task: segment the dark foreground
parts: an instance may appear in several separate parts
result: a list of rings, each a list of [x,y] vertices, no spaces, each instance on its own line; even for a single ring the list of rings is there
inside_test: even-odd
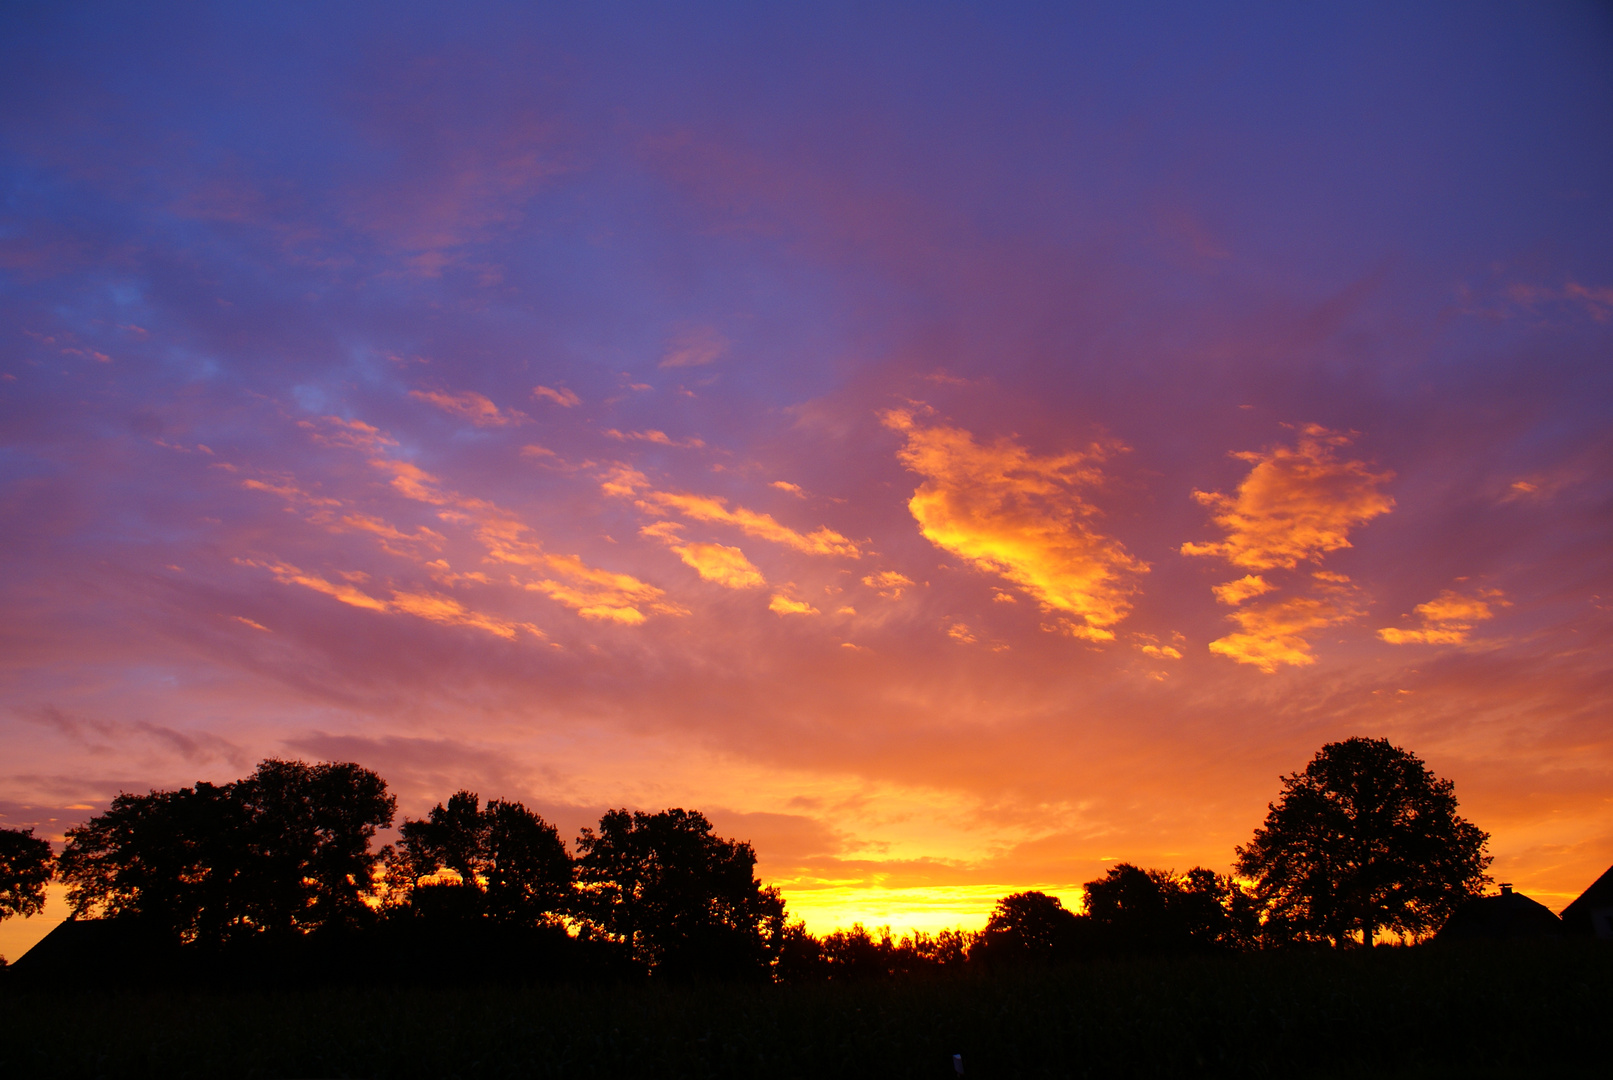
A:
[[[968,1077],[1162,1076],[1319,1077],[1610,1076],[1608,1003],[1613,1000],[1613,948],[1597,943],[1536,942],[1350,953],[1296,953],[1115,962],[1042,973],[841,985],[402,988],[215,993],[31,990],[0,979],[0,1077],[951,1077],[951,1054],[962,1053]]]

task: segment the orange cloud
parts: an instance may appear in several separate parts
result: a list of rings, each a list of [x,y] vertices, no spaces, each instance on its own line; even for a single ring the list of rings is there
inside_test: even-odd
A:
[[[518,630],[525,630],[540,638],[545,636],[541,630],[529,623],[517,623],[468,609],[451,597],[434,594],[403,593],[394,591],[391,604],[398,609],[418,617],[444,624],[464,626],[480,629],[509,640],[515,640]]]
[[[675,440],[662,431],[654,429],[643,431],[624,432],[614,429],[607,429],[602,433],[608,437],[621,441],[640,441],[678,448],[702,448],[706,445],[704,441],[696,437],[692,437],[682,440]]]
[[[456,393],[417,390],[410,392],[410,396],[433,405],[448,413],[469,421],[477,427],[496,427],[519,423],[526,419],[525,415],[515,410],[502,411],[487,397],[472,391]]]
[[[518,623],[469,609],[457,601],[447,596],[393,591],[391,601],[380,600],[349,585],[332,583],[321,577],[282,562],[265,563],[248,560],[236,560],[243,565],[257,566],[268,570],[282,584],[295,584],[322,593],[349,605],[381,613],[398,611],[443,624],[471,627],[511,640],[523,629],[540,638],[546,635],[531,623]],[[243,622],[260,630],[265,628],[255,622],[236,616]],[[362,581],[367,575],[355,573],[342,575]]]
[[[409,463],[377,458],[370,464],[392,474],[391,485],[406,497],[440,507],[439,518],[471,528],[487,551],[487,561],[530,569],[549,576],[523,582],[523,588],[542,593],[588,619],[637,624],[646,620],[644,608],[659,614],[683,614],[685,609],[664,600],[664,591],[629,575],[589,566],[579,556],[548,553],[539,542],[527,538],[530,528],[513,514],[488,501],[442,491],[439,479]]]
[[[1305,666],[1316,663],[1307,634],[1358,617],[1362,614],[1356,590],[1349,586],[1330,582],[1321,582],[1313,595],[1299,596],[1239,610],[1227,616],[1239,625],[1240,632],[1209,642],[1209,650],[1239,663],[1252,665],[1269,674],[1284,666]]]
[[[712,543],[691,543],[671,548],[686,564],[694,568],[701,577],[729,588],[740,589],[760,587],[766,584],[764,576],[746,557],[739,548]]]
[[[342,526],[374,535],[378,538],[383,549],[392,554],[408,556],[413,553],[393,547],[393,543],[425,546],[440,551],[445,539],[441,534],[423,526],[419,527],[414,534],[406,534],[384,519],[362,514],[348,514],[341,519]]]
[[[1477,597],[1464,596],[1451,590],[1444,590],[1434,599],[1416,606],[1414,610],[1424,625],[1419,629],[1382,628],[1378,632],[1379,638],[1391,644],[1461,644],[1466,642],[1474,623],[1492,618],[1491,602],[1509,607],[1500,590],[1486,590]]]
[[[540,385],[533,387],[532,396],[539,399],[546,399],[564,408],[571,408],[580,404],[580,399],[576,393],[567,388],[554,388]]]
[[[805,494],[803,490],[799,485],[785,481],[780,480],[771,482],[770,486],[777,489],[787,492],[796,496],[804,498]]]
[[[1349,532],[1394,508],[1394,499],[1380,490],[1394,474],[1374,471],[1363,461],[1342,458],[1339,452],[1352,438],[1313,424],[1302,427],[1296,445],[1231,455],[1253,465],[1233,496],[1195,490],[1194,499],[1214,510],[1212,520],[1226,532],[1225,540],[1208,543],[1186,542],[1179,548],[1184,555],[1218,557],[1233,566],[1260,571],[1293,571],[1302,561],[1317,564],[1330,552],[1350,547]],[[1209,651],[1269,673],[1281,667],[1314,664],[1308,634],[1361,615],[1359,593],[1342,574],[1318,569],[1309,574],[1308,593],[1236,611],[1227,617],[1239,626],[1239,632],[1210,642]],[[1218,601],[1235,608],[1281,587],[1258,572],[1211,587]]]
[[[863,584],[877,591],[880,596],[893,600],[900,598],[905,588],[914,584],[912,580],[893,569],[865,576],[862,580]]]
[[[805,602],[792,599],[782,594],[774,594],[769,603],[769,610],[781,615],[803,614],[808,615],[814,615],[819,613],[817,609]]]
[[[1212,587],[1212,590],[1218,601],[1233,606],[1238,606],[1246,600],[1273,591],[1276,587],[1258,575],[1247,575],[1242,578]]]
[[[361,421],[344,419],[334,416],[320,417],[323,429],[312,420],[298,421],[298,426],[310,431],[314,440],[320,444],[342,448],[363,450],[367,452],[380,452],[381,447],[396,446],[397,442],[381,430]]]
[[[1180,550],[1187,555],[1221,557],[1232,565],[1255,570],[1292,569],[1302,560],[1316,562],[1327,552],[1350,547],[1349,530],[1391,510],[1395,500],[1378,489],[1393,478],[1392,472],[1375,473],[1360,460],[1341,460],[1337,451],[1350,443],[1350,437],[1313,424],[1305,426],[1295,447],[1276,447],[1260,452],[1242,452],[1231,455],[1255,465],[1233,496],[1195,490],[1193,498],[1216,511],[1212,520],[1227,532],[1226,540],[1209,543],[1184,542]]]
[[[236,560],[243,565],[258,566],[268,570],[281,584],[297,584],[332,597],[351,606],[381,612],[388,611],[388,604],[348,585],[334,584],[315,574],[307,573],[292,565],[278,562],[266,563],[249,560]]]
[[[1100,513],[1079,494],[1078,488],[1095,486],[1103,480],[1099,466],[1117,447],[1094,444],[1084,451],[1042,458],[1007,439],[981,446],[968,431],[943,425],[922,427],[909,410],[891,410],[881,415],[886,426],[906,436],[898,457],[907,468],[925,478],[907,504],[923,535],[935,545],[1015,584],[1046,611],[1060,614],[1059,628],[1073,636],[1098,641],[1114,639],[1110,628],[1128,615],[1135,576],[1148,570],[1147,564],[1133,557],[1120,542],[1097,531],[1090,522]]]
[[[739,548],[711,543],[685,543],[678,534],[681,527],[671,522],[660,522],[640,529],[641,534],[662,541],[703,579],[734,589],[759,588],[767,583],[761,571],[750,562]]]
[[[289,502],[304,504],[315,507],[335,507],[343,505],[338,499],[315,495],[299,487],[289,479],[276,482],[248,479],[241,482],[243,488],[280,496]]]
[[[861,553],[858,545],[826,526],[806,535],[780,523],[770,515],[739,507],[730,509],[723,498],[651,490],[635,503],[640,509],[653,514],[676,513],[691,520],[731,525],[750,535],[809,554],[859,558]],[[616,467],[601,485],[605,494],[621,496],[634,495],[649,482],[641,473],[624,467]]]

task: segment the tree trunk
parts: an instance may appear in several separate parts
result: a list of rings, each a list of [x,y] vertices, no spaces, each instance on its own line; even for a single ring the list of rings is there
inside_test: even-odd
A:
[[[1375,928],[1371,919],[1369,918],[1363,922],[1362,931],[1363,946],[1368,949],[1373,947]]]

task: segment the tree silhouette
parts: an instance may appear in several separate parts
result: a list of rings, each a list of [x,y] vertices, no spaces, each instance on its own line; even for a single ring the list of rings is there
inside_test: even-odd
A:
[[[486,861],[487,824],[481,815],[479,794],[461,790],[450,797],[445,806],[439,803],[421,820],[405,819],[400,827],[402,863],[414,881],[434,875],[445,869],[453,871],[466,884],[473,884]]]
[[[25,830],[0,828],[0,920],[13,916],[29,917],[42,911],[45,900],[45,888],[53,873],[50,841],[34,836],[32,827]]]
[[[375,891],[374,870],[379,857],[369,849],[377,829],[391,824],[396,804],[380,776],[353,763],[324,763],[315,765],[269,759],[262,762],[252,776],[231,785],[231,796],[242,808],[246,819],[243,887],[254,898],[253,923],[268,930],[287,930],[346,925],[367,919],[370,910],[364,901]]]
[[[140,795],[122,793],[113,800],[108,810],[66,833],[67,842],[58,861],[58,875],[69,887],[68,898],[73,916],[129,918],[182,942],[223,941],[249,923],[244,896],[235,880],[241,869],[240,851],[231,844],[239,835],[245,816],[224,787],[202,782],[191,788]]]
[[[970,956],[992,964],[1044,963],[1070,958],[1082,925],[1079,917],[1066,909],[1058,898],[1038,891],[1025,891],[999,899]]]
[[[349,924],[366,918],[377,856],[368,850],[375,831],[392,821],[394,802],[379,776],[352,763],[308,764],[268,759],[248,778],[221,786],[204,782],[180,790],[118,795],[106,812],[69,831],[57,873],[68,885],[72,914],[134,919],[181,943],[220,943],[267,932],[301,932]]]
[[[783,932],[783,903],[776,889],[762,887],[754,875],[755,854],[750,845],[714,836],[710,822],[701,813],[671,808],[656,814],[613,809],[602,816],[598,831],[585,828],[577,841],[579,893],[577,911],[589,932],[621,944],[638,964],[657,974],[679,976],[695,974],[758,975],[768,971],[768,942]]]
[[[1461,901],[1478,894],[1488,879],[1487,835],[1458,815],[1452,782],[1435,777],[1417,756],[1382,739],[1353,738],[1324,745],[1304,771],[1283,778],[1283,791],[1249,845],[1237,848],[1239,872],[1257,881],[1257,894],[1267,907],[1267,927],[1273,936],[1304,940],[1330,940],[1341,947],[1356,930],[1369,947],[1380,927],[1419,936],[1439,927]]]
[[[462,790],[432,809],[425,819],[403,821],[399,861],[420,899],[430,895],[419,888],[420,880],[446,869],[454,871],[460,879],[452,906],[506,921],[535,922],[568,910],[571,893],[573,866],[555,827],[519,802],[493,800],[482,809],[478,794]]]
[[[1228,878],[1197,867],[1180,877],[1169,871],[1146,870],[1124,862],[1108,870],[1105,877],[1084,884],[1085,908],[1104,947],[1121,952],[1172,952],[1250,947],[1259,927],[1253,899]]]

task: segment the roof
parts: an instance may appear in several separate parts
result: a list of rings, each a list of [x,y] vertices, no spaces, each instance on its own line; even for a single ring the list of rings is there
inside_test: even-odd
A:
[[[20,977],[53,981],[83,980],[95,983],[113,974],[126,975],[128,971],[149,965],[156,953],[157,943],[125,919],[70,919],[60,923],[8,967]]]
[[[1608,869],[1574,901],[1563,910],[1561,919],[1566,933],[1613,939],[1613,868]]]
[[[1472,898],[1460,905],[1437,935],[1439,940],[1450,940],[1555,936],[1563,934],[1561,920],[1544,905],[1520,893],[1513,892],[1509,885],[1503,885],[1499,895]]]

